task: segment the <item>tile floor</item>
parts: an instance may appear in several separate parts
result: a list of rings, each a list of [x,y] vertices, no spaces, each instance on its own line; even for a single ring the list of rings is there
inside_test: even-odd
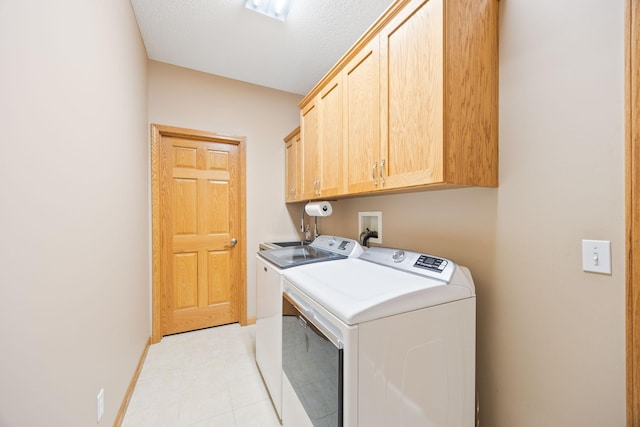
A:
[[[281,427],[255,363],[255,326],[241,327],[237,324],[223,326],[165,337],[160,343],[151,345],[121,427]]]

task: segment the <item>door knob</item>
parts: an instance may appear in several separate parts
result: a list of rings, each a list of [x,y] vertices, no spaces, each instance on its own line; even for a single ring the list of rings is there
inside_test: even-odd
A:
[[[237,244],[237,240],[236,238],[232,238],[230,241],[231,245],[234,246]]]

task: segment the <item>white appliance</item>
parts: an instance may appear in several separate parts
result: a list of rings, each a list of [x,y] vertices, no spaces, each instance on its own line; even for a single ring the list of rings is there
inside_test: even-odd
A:
[[[257,255],[256,280],[257,289],[256,326],[256,361],[277,413],[281,418],[282,394],[282,299],[281,274],[302,265],[327,261],[332,261],[359,256],[363,251],[362,247],[356,240],[332,236],[321,235],[308,245],[287,246],[280,248],[260,251]]]
[[[370,248],[358,258],[305,266],[283,272],[283,395],[282,422],[287,427],[324,426],[368,427],[387,426],[420,427],[473,426],[475,417],[475,289],[469,270],[445,258],[389,248]]]

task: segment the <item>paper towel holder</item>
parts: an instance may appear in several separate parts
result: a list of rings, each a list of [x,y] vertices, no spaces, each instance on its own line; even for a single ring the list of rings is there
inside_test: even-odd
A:
[[[333,210],[330,202],[326,201],[311,201],[306,204],[304,209],[308,216],[320,216],[322,217],[331,215]]]

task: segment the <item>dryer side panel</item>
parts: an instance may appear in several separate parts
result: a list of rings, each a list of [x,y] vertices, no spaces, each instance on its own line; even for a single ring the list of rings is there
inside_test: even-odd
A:
[[[475,297],[360,324],[359,329],[359,383],[358,414],[360,425],[371,427],[397,425],[405,427],[446,426],[474,426],[475,411]]]

